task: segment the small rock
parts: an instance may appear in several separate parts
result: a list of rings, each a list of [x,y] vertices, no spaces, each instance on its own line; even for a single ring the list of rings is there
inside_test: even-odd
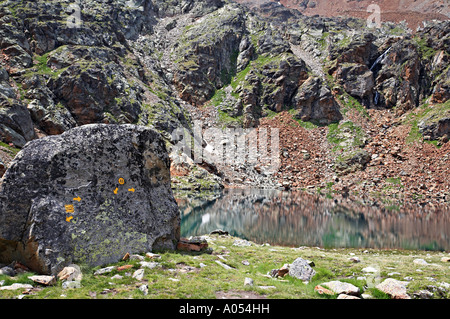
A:
[[[213,234],[220,235],[227,235],[229,234],[228,231],[225,231],[221,229],[217,229],[212,231],[211,230],[210,235],[215,235]]]
[[[111,272],[116,269],[116,266],[112,266],[108,267],[102,268],[94,272],[94,275],[98,275],[105,274]]]
[[[72,280],[74,281],[67,281],[63,282],[62,287],[64,289],[76,289],[81,288],[81,281],[77,280]]]
[[[362,272],[369,273],[378,273],[379,271],[379,270],[373,267],[369,266],[370,267],[366,267],[362,269]]]
[[[132,254],[134,255],[130,255],[129,259],[132,260],[136,260],[143,261],[144,259],[144,257],[140,255],[136,254]]]
[[[365,293],[363,294],[361,294],[361,298],[364,299],[375,299],[371,294]]]
[[[144,284],[140,286],[139,288],[140,292],[141,290],[145,296],[148,295],[148,286]]]
[[[390,277],[394,276],[398,276],[402,275],[398,272],[390,272],[392,273],[388,273],[389,278]]]
[[[406,281],[411,281],[414,279],[412,277],[408,276],[403,279]]]
[[[110,278],[113,279],[119,279],[117,280],[123,279],[123,276],[122,276],[118,274],[115,275]]]
[[[15,276],[15,273],[14,269],[8,266],[6,266],[0,269],[0,275],[6,275],[11,277]]]
[[[288,264],[284,264],[282,268],[278,269],[274,269],[269,272],[269,275],[276,278],[279,277],[284,277],[288,272],[289,274],[289,266]]]
[[[377,289],[382,291],[390,296],[394,299],[411,299],[409,295],[407,295],[406,290],[407,292],[406,285],[410,282],[400,281],[395,279],[389,278],[376,286]]]
[[[428,265],[428,261],[427,263],[424,259],[416,259],[413,261],[415,264],[424,265]]]
[[[32,289],[33,287],[33,286],[29,284],[25,284],[15,283],[9,286],[4,286],[0,287],[0,290],[9,290],[26,289]]]
[[[359,263],[360,261],[361,260],[357,257],[352,257],[348,259],[354,263]]]
[[[156,254],[149,252],[147,254],[146,252],[146,257],[150,258],[151,259],[161,259],[161,256],[158,254]]]
[[[230,266],[221,262],[221,261],[216,260],[215,262],[224,268],[228,270],[233,270],[235,269]]]
[[[427,290],[419,290],[413,294],[415,298],[424,299],[432,299],[433,297],[433,293]]]
[[[315,285],[314,291],[322,295],[322,294],[333,295],[334,295],[334,292],[330,290],[319,285],[317,285],[316,287]]]
[[[149,262],[141,261],[140,263],[141,267],[153,269],[159,266],[161,264],[157,262]]]
[[[439,286],[447,290],[450,290],[450,284],[445,282],[441,282],[440,281]]]
[[[247,266],[251,264],[246,260],[244,260],[243,259],[242,264]]]
[[[361,299],[361,298],[351,295],[344,294],[340,294],[337,298],[338,299]]]
[[[360,289],[357,287],[349,283],[338,281],[332,281],[330,282],[322,283],[321,286],[325,286],[329,288],[332,291],[337,294],[342,294],[358,296],[360,295]]]
[[[311,154],[305,150],[302,150],[303,155],[303,159],[305,160],[309,160],[311,158]]]
[[[442,257],[441,260],[441,262],[450,262],[450,257]]]
[[[77,280],[81,281],[82,279],[82,273],[80,267],[73,264],[63,268],[57,275],[58,279],[61,280],[66,280],[70,281],[73,280]]]
[[[367,277],[363,276],[360,276],[355,279],[360,280],[362,281],[367,280]]]
[[[178,242],[177,247],[178,250],[187,251],[202,251],[208,248],[208,244],[206,240],[196,237],[192,238],[194,239],[189,239],[183,238]]]
[[[253,286],[253,279],[246,277],[248,278],[245,278],[244,282],[244,286]]]
[[[133,268],[133,265],[123,265],[125,266],[120,266],[116,269],[119,271],[121,271]]]
[[[36,276],[29,276],[28,278],[34,282],[47,286],[54,285],[56,282],[56,277],[54,276],[38,275],[34,275]]]
[[[238,239],[240,240],[236,240],[233,242],[233,246],[243,247],[247,247],[252,245],[252,243],[246,240],[244,240]]]
[[[143,279],[144,275],[144,269],[139,269],[137,270],[133,273],[132,278],[134,278],[139,281]]]
[[[274,286],[258,286],[258,288],[266,290],[269,289],[276,289],[276,287]]]

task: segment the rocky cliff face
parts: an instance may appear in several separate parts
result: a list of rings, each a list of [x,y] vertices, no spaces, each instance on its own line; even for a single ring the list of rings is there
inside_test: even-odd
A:
[[[128,1],[84,1],[77,6],[68,1],[52,2],[37,1],[29,2],[9,0],[0,3],[0,137],[4,143],[20,148],[30,141],[48,135],[60,134],[74,127],[92,123],[119,124],[136,124],[154,128],[162,134],[170,151],[179,140],[175,133],[180,128],[193,135],[193,120],[201,120],[204,128],[213,127],[258,128],[285,112],[302,127],[328,129],[330,138],[320,144],[329,151],[330,166],[335,167],[337,172],[352,172],[356,162],[357,171],[364,170],[372,159],[367,147],[374,135],[365,121],[373,120],[374,114],[392,113],[402,124],[406,125],[416,140],[425,138],[443,146],[448,138],[449,56],[449,21],[432,21],[413,33],[402,24],[385,23],[378,29],[367,28],[366,19],[309,17],[275,2],[258,2],[244,6],[228,0],[202,1],[168,1],[150,0]],[[216,188],[237,174],[248,176],[247,184],[257,186],[284,184],[275,178],[270,182],[250,166],[219,167],[213,163],[204,162],[177,168],[174,185],[196,184],[196,188]],[[350,131],[358,134],[349,140]]]

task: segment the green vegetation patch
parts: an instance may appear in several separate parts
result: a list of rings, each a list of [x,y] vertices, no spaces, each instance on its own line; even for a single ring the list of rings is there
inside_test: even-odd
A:
[[[429,103],[425,103],[420,107],[415,110],[415,111],[408,115],[403,124],[411,124],[411,129],[406,139],[406,143],[422,142],[424,141],[421,133],[418,126],[420,122],[424,121],[428,123],[438,122],[442,118],[450,116],[450,101],[446,101],[445,103],[439,104],[430,105]],[[433,140],[430,141],[426,140],[427,143],[440,147],[437,140]]]
[[[429,46],[427,41],[425,38],[415,37],[414,39],[418,46],[419,50],[419,51],[424,59],[430,59],[435,56],[436,52],[433,48]]]
[[[3,142],[0,142],[0,147],[1,147],[5,150],[13,157],[15,157],[20,151],[20,149],[14,147],[7,144]]]
[[[208,249],[201,252],[163,251],[156,252],[162,258],[152,259],[142,254],[143,262],[156,262],[153,268],[141,267],[141,260],[129,260],[92,268],[80,264],[83,275],[80,288],[64,289],[62,281],[57,281],[56,285],[48,287],[31,282],[28,277],[33,274],[27,273],[12,277],[0,274],[0,281],[5,280],[3,286],[10,285],[16,282],[31,284],[36,288],[30,293],[23,296],[27,299],[165,299],[213,299],[236,292],[258,298],[279,299],[326,299],[338,297],[318,294],[314,289],[317,285],[336,280],[350,283],[360,288],[361,292],[368,294],[377,299],[391,298],[368,283],[373,283],[373,279],[361,270],[369,266],[376,267],[381,271],[377,275],[375,284],[393,276],[388,274],[394,271],[400,274],[396,278],[400,280],[406,277],[412,278],[406,289],[409,295],[440,282],[450,282],[446,264],[440,260],[446,253],[435,251],[420,251],[348,248],[336,249],[325,249],[312,247],[292,248],[249,242],[249,246],[236,244],[242,239],[230,236],[207,235]],[[308,283],[288,275],[276,278],[267,275],[271,270],[280,268],[285,264],[292,264],[298,257],[315,262],[313,268],[316,273]],[[16,298],[23,293],[23,289],[13,290],[0,290],[0,298]],[[429,264],[417,273],[413,259],[424,258]],[[94,276],[94,271],[107,266],[117,266],[112,272]],[[140,281],[131,276],[139,268],[144,269],[144,278]],[[435,293],[433,298],[449,298],[449,290],[441,293]],[[349,260],[351,254],[358,256],[362,261],[356,264]],[[254,284],[244,286],[245,278],[251,278]],[[138,288],[143,285],[148,286],[148,294]],[[120,270],[117,267],[127,265],[132,268]],[[227,269],[217,262],[232,267]]]
[[[361,127],[356,125],[350,121],[346,121],[339,123],[333,123],[328,126],[329,127],[327,138],[330,143],[334,144],[333,149],[334,152],[346,149],[357,147],[363,147],[366,142],[364,133]]]

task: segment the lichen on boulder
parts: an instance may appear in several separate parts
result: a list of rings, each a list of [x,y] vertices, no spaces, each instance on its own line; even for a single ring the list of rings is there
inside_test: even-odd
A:
[[[79,263],[95,266],[117,261],[128,252],[143,253],[160,248],[175,249],[180,235],[180,223],[178,209],[170,187],[170,162],[163,139],[156,131],[141,126],[92,124],[75,128],[57,136],[48,137],[30,142],[16,157],[5,174],[0,187],[0,262],[5,263],[15,260],[40,273],[55,274],[68,264]]]

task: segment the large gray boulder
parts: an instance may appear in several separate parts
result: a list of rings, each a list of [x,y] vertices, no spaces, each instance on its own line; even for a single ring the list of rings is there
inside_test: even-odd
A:
[[[55,274],[68,264],[79,263],[94,266],[118,261],[128,252],[133,253],[146,252],[155,249],[175,249],[180,236],[180,220],[177,206],[170,187],[170,161],[160,134],[148,128],[134,125],[114,125],[95,124],[74,128],[60,135],[32,141],[18,154],[3,177],[0,187],[0,264],[17,260],[37,272]]]

